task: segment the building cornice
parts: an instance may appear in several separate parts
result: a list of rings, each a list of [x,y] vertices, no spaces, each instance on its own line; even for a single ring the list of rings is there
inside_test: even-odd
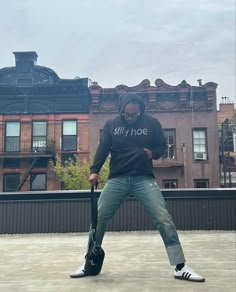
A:
[[[149,79],[145,79],[137,85],[132,87],[122,84],[112,88],[103,88],[97,84],[95,84],[89,87],[89,91],[91,96],[91,112],[103,113],[118,112],[119,99],[122,94],[130,92],[136,93],[142,97],[146,105],[146,112],[173,111],[189,111],[193,110],[200,111],[210,111],[216,109],[216,92],[217,84],[213,82],[209,82],[203,85],[197,86],[192,86],[184,80],[176,86],[167,84],[161,79],[156,79],[155,86],[151,86]]]

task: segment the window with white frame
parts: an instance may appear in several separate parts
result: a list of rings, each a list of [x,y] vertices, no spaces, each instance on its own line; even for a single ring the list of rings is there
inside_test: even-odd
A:
[[[196,160],[207,160],[207,144],[206,133],[206,129],[193,129],[193,159]]]
[[[163,180],[162,183],[163,188],[168,189],[177,188],[178,186],[177,180]]]
[[[75,120],[65,120],[63,121],[62,134],[62,150],[65,151],[76,151],[77,149],[77,121]]]
[[[41,152],[46,150],[47,142],[47,121],[33,121],[32,128],[32,151],[37,152]]]
[[[5,151],[10,152],[16,152],[20,151],[20,122],[14,121],[7,121],[5,125]]]
[[[167,146],[165,152],[163,156],[164,159],[176,159],[176,134],[174,129],[165,129],[163,130],[166,141]]]

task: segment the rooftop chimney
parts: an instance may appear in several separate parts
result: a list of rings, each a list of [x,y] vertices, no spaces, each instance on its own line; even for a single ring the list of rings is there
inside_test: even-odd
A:
[[[198,81],[200,87],[203,86],[202,83],[202,79],[198,79],[197,81]]]
[[[32,71],[32,67],[36,65],[37,63],[37,58],[38,56],[36,52],[34,51],[29,51],[27,52],[13,52],[14,56],[15,54],[15,58],[16,68],[17,72],[24,73],[28,73]]]

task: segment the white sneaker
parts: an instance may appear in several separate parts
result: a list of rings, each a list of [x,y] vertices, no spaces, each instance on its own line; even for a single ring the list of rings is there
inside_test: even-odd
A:
[[[84,268],[85,266],[85,262],[83,265],[79,267],[76,271],[72,272],[70,275],[71,278],[78,278],[83,277],[85,276],[85,272]]]
[[[193,271],[192,269],[185,265],[180,271],[176,270],[175,269],[174,276],[177,279],[190,281],[197,282],[205,282],[205,278],[202,276]]]

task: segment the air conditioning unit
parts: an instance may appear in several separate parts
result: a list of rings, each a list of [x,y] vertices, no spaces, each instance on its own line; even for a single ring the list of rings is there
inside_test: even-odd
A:
[[[194,155],[194,160],[207,160],[207,156],[205,152],[195,152]]]

